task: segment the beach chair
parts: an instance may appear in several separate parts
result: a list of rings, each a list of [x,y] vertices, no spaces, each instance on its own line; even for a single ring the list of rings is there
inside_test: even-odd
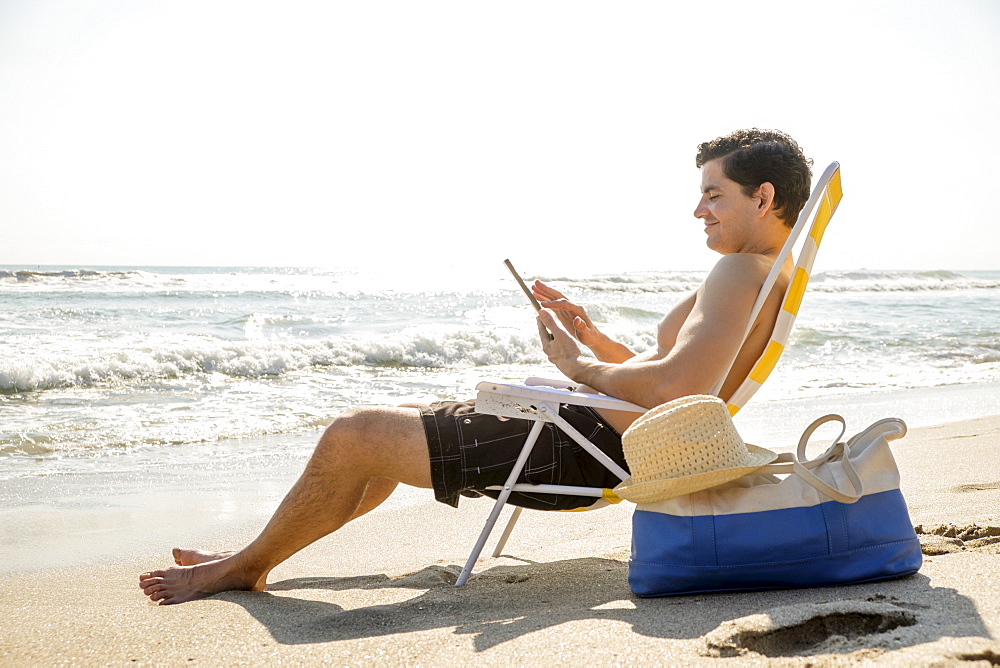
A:
[[[530,378],[522,384],[492,381],[477,384],[476,412],[535,421],[505,485],[487,488],[499,493],[484,527],[455,585],[465,585],[511,493],[556,494],[594,497],[595,503],[583,509],[592,509],[621,501],[611,489],[515,483],[545,423],[552,422],[621,480],[629,474],[557,414],[560,404],[573,404],[613,410],[643,413],[648,409],[612,397],[573,391],[570,382]],[[818,247],[842,196],[839,164],[833,161],[821,175],[763,285],[752,310],[744,336],[744,340],[778,277],[785,260],[791,256],[803,231],[808,229],[808,234],[798,250],[796,263],[769,341],[748,375],[727,402],[729,413],[734,416],[757,391],[774,369],[786,346],[806,289]],[[523,508],[516,507],[493,552],[493,556],[499,556]],[[713,394],[718,395],[729,369],[713,388]]]

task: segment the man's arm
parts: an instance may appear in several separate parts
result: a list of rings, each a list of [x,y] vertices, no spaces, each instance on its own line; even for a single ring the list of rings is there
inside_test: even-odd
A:
[[[662,358],[625,364],[610,364],[583,357],[575,341],[560,325],[550,311],[543,310],[539,317],[540,329],[548,329],[555,337],[550,341],[543,340],[543,349],[555,365],[567,376],[602,393],[650,408],[682,396],[709,393],[723,375],[741,347],[750,312],[768,270],[768,262],[760,255],[734,254],[722,257],[700,288],[694,303],[678,332],[675,342]]]

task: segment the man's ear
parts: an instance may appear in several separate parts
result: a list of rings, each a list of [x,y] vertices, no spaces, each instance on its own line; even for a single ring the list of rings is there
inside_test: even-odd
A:
[[[762,215],[774,210],[774,197],[775,193],[774,186],[769,182],[763,182],[758,188],[755,197],[759,201],[758,206],[758,215]]]

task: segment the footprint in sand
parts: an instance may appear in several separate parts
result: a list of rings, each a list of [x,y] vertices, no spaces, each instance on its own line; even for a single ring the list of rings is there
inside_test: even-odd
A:
[[[894,639],[893,630],[917,624],[917,616],[907,608],[922,607],[905,604],[890,597],[877,596],[862,600],[847,600],[818,604],[812,603],[778,607],[765,612],[725,622],[704,637],[706,647],[702,653],[707,656],[720,657],[742,656],[754,653],[770,657],[801,656],[850,652],[861,649],[885,646]]]
[[[974,662],[978,663],[984,661],[988,663],[982,665],[991,666],[996,666],[1000,665],[1000,651],[996,651],[987,649],[981,652],[967,653],[958,654],[955,658],[961,661]]]
[[[460,571],[457,566],[433,565],[416,572],[391,579],[391,586],[403,588],[424,589],[430,589],[446,585],[454,585]]]
[[[945,525],[929,526],[919,525],[914,528],[920,540],[922,554],[929,556],[933,556],[971,550],[983,551],[1000,553],[1000,527],[981,527],[977,525],[958,526],[954,525]]]
[[[977,483],[964,484],[953,487],[950,491],[959,492],[970,492],[991,490],[1000,489],[1000,481],[995,482]]]

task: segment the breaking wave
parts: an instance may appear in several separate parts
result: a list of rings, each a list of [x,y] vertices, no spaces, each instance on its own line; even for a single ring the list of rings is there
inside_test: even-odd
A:
[[[962,273],[945,270],[923,271],[895,271],[858,270],[854,271],[824,271],[813,274],[809,289],[821,292],[870,292],[987,289],[1000,289],[1000,277],[994,272],[972,272]],[[594,292],[645,293],[666,293],[687,292],[695,289],[705,277],[705,272],[640,272],[626,275],[611,275],[582,278],[562,277],[541,279],[545,281],[558,284],[572,290],[588,290]]]
[[[183,290],[191,292],[246,291],[304,293],[312,292],[371,293],[372,278],[351,272],[304,269],[240,269],[211,271],[206,269],[111,269],[59,268],[13,269],[0,269],[0,285],[13,289],[45,288],[59,290],[83,285],[92,286],[102,285],[115,290]],[[1000,289],[1000,276],[995,272],[961,272],[946,270],[916,271],[862,270],[849,271],[821,271],[812,276],[810,289],[823,292],[869,292],[986,289]],[[578,277],[566,276],[539,277],[544,281],[571,292],[652,294],[689,292],[697,287],[707,274],[700,271],[646,271]],[[407,291],[383,285],[384,291],[400,295]],[[504,284],[504,289],[516,290],[516,286]],[[455,287],[450,285],[440,287],[450,292]]]
[[[232,342],[212,339],[160,345],[156,348],[115,349],[93,354],[81,353],[56,359],[23,358],[0,360],[0,391],[8,394],[62,388],[174,379],[216,373],[238,378],[257,378],[282,375],[309,368],[362,366],[438,368],[484,366],[504,364],[535,364],[545,361],[535,339],[516,333],[459,332],[407,333],[369,339],[333,338],[315,342],[262,340]]]
[[[1000,289],[1000,278],[993,276],[976,276],[972,273],[966,274],[943,270],[931,271],[878,271],[860,270],[858,271],[829,271],[818,273],[812,277],[809,289],[824,292],[883,292],[930,291],[976,289]]]

